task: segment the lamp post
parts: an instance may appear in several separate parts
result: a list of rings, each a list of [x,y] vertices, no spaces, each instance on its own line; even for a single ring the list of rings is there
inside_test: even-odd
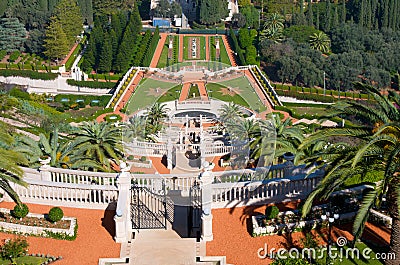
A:
[[[324,213],[326,214],[321,215],[321,218],[323,222],[326,222],[327,220],[328,232],[328,242],[327,249],[326,264],[328,264],[330,260],[331,254],[331,247],[332,243],[331,232],[332,226],[335,221],[339,219],[339,214],[333,214],[333,215],[329,212]]]
[[[323,86],[324,96],[326,96],[326,74],[324,70],[323,75]]]

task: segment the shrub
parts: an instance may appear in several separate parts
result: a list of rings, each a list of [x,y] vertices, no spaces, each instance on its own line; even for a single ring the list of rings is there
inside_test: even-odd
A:
[[[11,264],[17,264],[13,262],[15,258],[20,257],[26,254],[27,253],[27,249],[29,245],[26,239],[22,238],[17,238],[15,239],[11,239],[5,242],[1,247],[1,256],[5,259],[10,259],[13,263]]]
[[[9,62],[13,62],[17,60],[19,58],[20,54],[20,53],[19,51],[15,51],[11,53],[9,57]]]
[[[146,161],[146,157],[144,156],[143,155],[140,159],[141,163],[142,162]]]
[[[22,99],[29,100],[31,99],[29,93],[21,90],[21,89],[16,88],[12,88],[9,93],[9,95],[14,97]]]
[[[265,211],[265,215],[267,220],[269,220],[273,219],[277,217],[279,213],[279,210],[277,206],[273,205],[272,206],[268,206]]]
[[[52,207],[54,208],[51,208],[48,215],[48,219],[52,222],[56,222],[60,221],[63,217],[64,216],[63,211],[61,208],[57,207]]]
[[[130,161],[134,160],[134,156],[132,155],[130,155],[126,158]]]
[[[53,80],[57,78],[58,74],[56,73],[43,73],[30,70],[15,70],[7,69],[3,69],[1,70],[0,71],[0,76],[8,77],[9,76],[16,76],[25,77],[33,79],[48,80]]]
[[[16,218],[22,218],[26,216],[29,212],[29,209],[27,205],[25,204],[20,204],[22,205],[17,204],[14,208],[12,212],[12,215]]]

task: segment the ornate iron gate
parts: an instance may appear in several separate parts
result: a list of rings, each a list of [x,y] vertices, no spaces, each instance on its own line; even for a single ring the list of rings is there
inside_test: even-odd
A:
[[[138,185],[133,185],[131,189],[131,211],[132,223],[133,229],[167,229],[167,201],[164,182],[163,181],[162,189],[159,194],[154,193],[146,187],[136,186]]]

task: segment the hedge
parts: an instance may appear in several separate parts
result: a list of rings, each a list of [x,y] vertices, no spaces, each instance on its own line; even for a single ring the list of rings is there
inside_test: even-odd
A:
[[[0,62],[6,55],[8,53],[4,50],[0,50]]]
[[[150,66],[150,64],[156,49],[159,41],[160,36],[159,33],[159,27],[157,26],[152,38],[150,44],[149,48],[148,48],[142,63],[143,66],[146,67]]]
[[[17,70],[5,69],[1,69],[0,72],[0,76],[8,77],[11,76],[16,76],[25,77],[33,79],[48,80],[53,80],[57,78],[59,74],[55,73],[45,73],[28,70]]]
[[[244,57],[243,52],[238,43],[238,41],[236,35],[233,30],[234,29],[230,29],[230,35],[229,33],[230,38],[233,43],[233,48],[237,54],[238,56],[240,66],[241,65],[245,65],[246,62]]]
[[[20,54],[20,53],[19,51],[15,51],[11,53],[8,60],[10,62],[14,62],[19,58]]]
[[[110,89],[114,88],[117,84],[116,82],[107,82],[89,81],[77,81],[73,79],[67,79],[67,83],[70,85],[75,86],[92,88],[105,89]]]

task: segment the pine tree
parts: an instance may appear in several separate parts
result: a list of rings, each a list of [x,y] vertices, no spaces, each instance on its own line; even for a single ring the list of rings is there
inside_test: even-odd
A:
[[[67,54],[69,49],[67,37],[59,21],[53,18],[50,23],[46,31],[44,43],[45,50],[44,54],[50,59],[57,60],[63,57]]]
[[[72,45],[75,41],[77,36],[82,30],[82,24],[83,20],[80,8],[78,6],[75,0],[61,0],[55,8],[54,12],[54,16],[56,20],[58,20],[62,27],[64,32],[67,37],[68,45]]]
[[[309,26],[313,26],[313,9],[311,0],[308,0],[308,6],[307,17],[307,21]]]
[[[25,40],[26,42],[26,37],[27,33],[25,29],[23,24],[19,22],[18,18],[2,18],[0,21],[0,50],[5,50],[9,52],[16,50],[21,50],[23,47]]]
[[[106,73],[110,72],[112,64],[112,46],[110,38],[107,33],[104,39],[104,41],[101,52],[99,58],[98,72],[102,73]]]

